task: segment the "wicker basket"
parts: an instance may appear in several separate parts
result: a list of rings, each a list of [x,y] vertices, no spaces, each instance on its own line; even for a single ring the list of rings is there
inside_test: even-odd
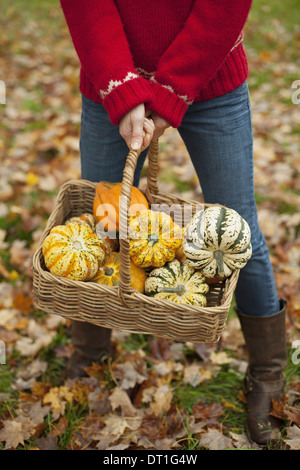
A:
[[[225,327],[232,298],[240,271],[235,271],[225,281],[210,285],[206,307],[192,306],[154,298],[140,293],[131,287],[130,270],[129,243],[127,239],[120,239],[120,282],[118,287],[109,287],[91,282],[76,281],[56,276],[49,272],[45,266],[42,251],[42,242],[55,225],[63,224],[69,217],[78,216],[85,212],[92,212],[96,184],[85,180],[72,180],[62,186],[57,199],[55,208],[49,219],[33,258],[33,294],[35,307],[51,314],[57,314],[69,319],[89,322],[102,327],[133,333],[149,334],[183,342],[187,341],[197,343],[218,342]],[[159,193],[157,185],[158,163],[158,143],[152,143],[148,153],[148,163],[147,186],[144,192],[149,204],[160,204],[175,205],[179,209],[188,204],[192,206],[192,213],[199,209],[199,202],[187,200],[168,194]],[[128,220],[128,213],[135,167],[140,152],[131,150],[128,155],[123,176],[121,196],[125,196],[120,205],[120,231],[127,234]]]

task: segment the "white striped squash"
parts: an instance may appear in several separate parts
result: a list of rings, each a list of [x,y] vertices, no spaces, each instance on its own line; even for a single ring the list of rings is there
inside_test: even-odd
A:
[[[209,287],[205,282],[204,276],[198,271],[190,267],[184,262],[174,259],[173,261],[166,263],[163,267],[157,268],[151,271],[145,283],[145,293],[150,296],[160,299],[170,300],[182,304],[198,305],[204,307],[207,305],[206,295],[209,291]]]
[[[244,267],[252,255],[251,236],[249,225],[235,210],[218,206],[213,206],[197,212],[194,216],[184,234],[182,244],[182,249],[186,257],[186,262],[193,268],[200,269],[204,276],[208,278],[212,278],[216,277],[223,278],[228,277],[233,271]]]

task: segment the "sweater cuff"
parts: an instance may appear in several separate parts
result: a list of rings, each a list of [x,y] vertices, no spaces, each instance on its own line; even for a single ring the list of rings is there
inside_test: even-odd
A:
[[[154,97],[153,93],[149,84],[144,78],[140,77],[125,82],[125,83],[119,85],[115,88],[104,98],[103,103],[104,106],[107,111],[112,124],[118,125],[120,120],[124,115],[135,107],[142,103],[144,103],[147,108],[152,101]]]
[[[155,113],[163,118],[170,123],[173,128],[176,128],[180,126],[183,117],[188,108],[188,104],[184,100],[174,93],[165,87],[155,82],[150,81],[150,85],[152,90],[154,94],[154,100],[149,107]]]

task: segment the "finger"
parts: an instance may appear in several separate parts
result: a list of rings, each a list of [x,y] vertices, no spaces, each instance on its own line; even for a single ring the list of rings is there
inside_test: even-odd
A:
[[[150,119],[145,118],[144,121],[144,135],[143,146],[142,148],[143,150],[149,146],[151,141],[153,137],[155,127],[153,121]]]
[[[133,122],[132,126],[132,130],[130,142],[130,145],[133,150],[137,150],[142,147],[143,141],[143,129],[144,119],[135,119]]]
[[[144,131],[150,134],[151,138],[153,137],[154,129],[155,131],[155,126],[152,120],[145,118],[144,121]]]
[[[142,150],[144,150],[149,146],[151,141],[151,137],[149,133],[145,133],[142,147]]]

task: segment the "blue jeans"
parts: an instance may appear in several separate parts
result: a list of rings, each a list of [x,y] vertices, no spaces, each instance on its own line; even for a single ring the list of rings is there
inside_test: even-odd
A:
[[[251,231],[251,240],[253,251],[252,257],[241,271],[235,293],[236,304],[241,313],[248,315],[265,316],[277,313],[280,309],[269,252],[263,235],[258,224],[254,192],[253,171],[253,140],[250,101],[246,82],[235,90],[220,97],[190,105],[178,130],[186,146],[199,179],[205,202],[210,203],[220,203],[236,210],[249,224]],[[83,96],[80,145],[81,157],[82,178],[97,182],[101,180],[118,181],[122,180],[125,161],[128,153],[128,147],[119,133],[118,127],[111,124],[106,111],[103,106],[94,102]],[[140,155],[135,173],[134,186],[138,185],[147,150]]]

